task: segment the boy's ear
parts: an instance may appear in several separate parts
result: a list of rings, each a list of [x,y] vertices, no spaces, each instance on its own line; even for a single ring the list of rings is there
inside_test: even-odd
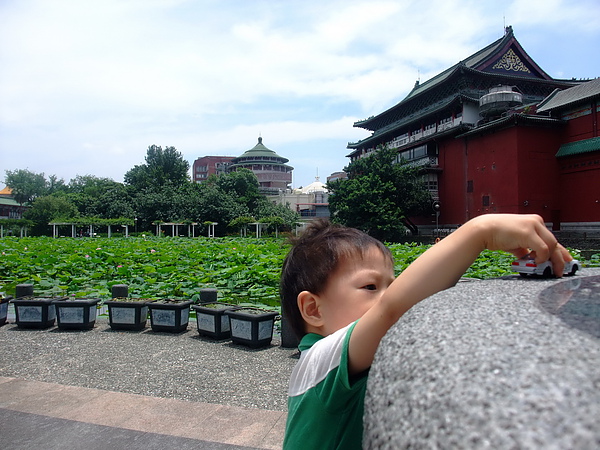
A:
[[[322,318],[319,306],[319,297],[308,291],[302,291],[297,298],[298,307],[306,324],[313,327],[319,328],[322,324]]]

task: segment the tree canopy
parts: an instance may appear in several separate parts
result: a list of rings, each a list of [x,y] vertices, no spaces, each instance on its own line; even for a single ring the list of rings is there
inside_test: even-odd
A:
[[[292,228],[299,218],[297,213],[281,205],[274,205],[259,193],[259,183],[254,173],[246,169],[211,177],[203,184],[193,183],[188,176],[189,165],[174,147],[163,148],[153,145],[148,148],[145,164],[135,166],[125,174],[125,183],[120,183],[108,178],[103,178],[92,175],[78,175],[67,183],[53,175],[47,179],[43,173],[38,174],[25,170],[6,171],[7,184],[23,203],[29,203],[32,207],[25,215],[35,223],[34,234],[46,234],[50,229],[47,223],[58,220],[80,224],[88,223],[108,224],[113,219],[123,223],[135,223],[138,231],[149,231],[154,229],[152,224],[156,222],[218,222],[217,234],[225,234],[230,223],[239,217],[250,216],[281,226]]]
[[[405,163],[396,161],[397,150],[383,147],[369,156],[351,162],[344,170],[348,175],[347,179],[336,180],[327,184],[329,191],[329,207],[333,221],[360,229],[381,240],[396,240],[405,234],[407,228],[412,228],[408,222],[408,218],[419,214],[431,204],[431,198],[422,181],[419,170]]]
[[[124,179],[125,183],[133,186],[138,190],[151,187],[160,187],[168,183],[178,186],[189,180],[188,172],[189,170],[189,164],[175,147],[169,146],[163,150],[161,146],[152,145],[147,148],[147,154],[145,158],[145,164],[137,165],[124,174]]]
[[[25,169],[18,169],[13,171],[9,170],[6,170],[5,183],[11,190],[16,201],[22,205],[30,203],[36,198],[48,194],[48,184],[43,173],[35,173]]]

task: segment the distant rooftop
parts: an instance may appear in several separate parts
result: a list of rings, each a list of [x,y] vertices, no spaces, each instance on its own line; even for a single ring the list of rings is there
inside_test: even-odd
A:
[[[600,78],[597,78],[563,90],[557,89],[554,91],[538,105],[537,112],[543,112],[564,107],[595,97],[600,97]]]
[[[248,150],[240,156],[234,159],[234,163],[243,158],[252,158],[263,157],[276,158],[280,159],[282,163],[288,162],[289,160],[279,155],[275,152],[265,146],[262,142],[262,137],[258,137],[258,142],[253,148]]]

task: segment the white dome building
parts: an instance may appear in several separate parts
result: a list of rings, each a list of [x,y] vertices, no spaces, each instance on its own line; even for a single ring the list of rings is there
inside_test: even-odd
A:
[[[316,217],[329,217],[328,191],[325,184],[319,181],[319,177],[316,177],[315,181],[304,187],[297,188],[292,190],[280,191],[278,195],[269,195],[268,198],[275,203],[289,206],[289,208],[299,213],[302,219],[309,220]]]

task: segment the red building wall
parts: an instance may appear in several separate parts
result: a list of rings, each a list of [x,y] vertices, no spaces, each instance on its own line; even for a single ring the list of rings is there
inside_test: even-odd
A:
[[[560,158],[561,172],[561,178],[559,195],[561,207],[561,222],[600,222],[600,154],[597,152],[588,153],[570,157]]]
[[[573,142],[599,136],[600,107],[597,101],[594,101],[569,109],[562,114],[562,118],[567,121],[567,125],[565,129],[564,138],[564,142]]]
[[[561,129],[553,129],[525,126],[513,126],[504,129],[458,139],[454,138],[439,142],[439,164],[442,170],[438,178],[441,208],[440,223],[453,225],[460,224],[476,216],[487,213],[539,213],[547,222],[559,224],[560,217],[560,208],[559,187],[557,182],[559,169],[555,155],[560,146],[560,137]]]
[[[440,211],[440,223],[455,225],[464,223],[467,219],[467,211],[468,209],[466,193],[466,155],[463,141],[452,138],[438,142],[438,159],[440,167],[442,171],[438,176],[438,189],[441,208]]]
[[[568,223],[593,222],[600,222],[600,152],[591,152],[577,155],[562,157],[558,158],[560,174],[560,182],[559,195],[561,206],[561,220]],[[568,121],[563,134],[563,143],[579,141],[599,136],[600,109],[598,102],[595,100],[589,103],[568,110],[561,116]]]

